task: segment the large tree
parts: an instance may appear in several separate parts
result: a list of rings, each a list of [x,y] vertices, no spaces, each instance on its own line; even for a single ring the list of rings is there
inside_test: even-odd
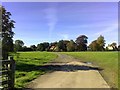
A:
[[[100,47],[98,43],[97,44],[97,40],[95,40],[92,42],[91,43],[89,46],[92,51],[99,51],[100,49]]]
[[[90,47],[92,51],[101,51],[105,50],[104,45],[105,47],[105,41],[103,36],[101,35],[96,39],[98,40],[95,40],[92,42],[91,43],[89,46]]]
[[[45,43],[41,43],[37,45],[37,50],[40,51],[48,51],[49,49],[49,43],[47,42],[43,42]]]
[[[49,49],[49,43],[48,42],[44,42],[43,44],[44,48],[44,51],[48,51]]]
[[[67,43],[67,51],[75,51],[76,49],[76,43],[72,40],[71,39],[69,43]]]
[[[118,44],[114,42],[111,44],[110,43],[110,47],[111,45],[114,51],[118,51],[117,45]]]
[[[24,42],[21,40],[16,40],[15,42],[14,49],[15,47],[15,51],[22,51],[22,47],[24,46]]]
[[[77,37],[76,41],[75,41],[77,45],[77,50],[80,51],[86,51],[87,49],[87,41],[88,37],[84,35],[79,35],[81,36]]]
[[[65,49],[64,41],[62,40],[61,40],[57,43],[58,49],[58,51],[63,51],[63,49]]]
[[[69,43],[69,41],[67,40],[61,40],[57,43],[58,51],[67,51],[67,43]]]
[[[44,51],[44,47],[43,43],[41,43],[37,45],[37,51]]]
[[[105,41],[103,36],[101,34],[97,39],[97,43],[99,44],[100,50],[101,51],[105,50],[104,45],[105,47]]]
[[[36,51],[37,47],[35,45],[31,45],[30,47],[32,51]]]
[[[7,11],[6,10],[4,7],[0,7],[0,12],[2,12],[0,16],[2,16],[2,20],[1,18],[2,22],[2,30],[0,34],[1,34],[2,38],[1,41],[2,39],[2,53],[3,59],[7,59],[8,57],[8,52],[14,51],[13,50],[13,38],[12,40],[14,33],[12,30],[14,27],[15,29],[14,25],[15,21],[11,20],[10,15],[11,17],[11,13]]]

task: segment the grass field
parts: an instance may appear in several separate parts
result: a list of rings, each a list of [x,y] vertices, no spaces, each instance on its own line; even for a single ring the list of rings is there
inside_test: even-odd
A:
[[[64,52],[62,53],[67,54],[73,56],[73,57],[78,58],[81,60],[79,61],[91,62],[95,65],[98,65],[100,67],[104,69],[104,70],[101,71],[101,73],[104,78],[111,87],[116,88],[118,87],[118,52]],[[119,79],[120,81],[120,78]]]
[[[37,76],[45,73],[45,71],[40,70],[37,68],[41,65],[43,65],[43,64],[55,59],[56,57],[57,59],[57,55],[54,54],[49,52],[20,52],[16,54],[11,53],[13,54],[10,55],[13,55],[16,62],[16,66],[15,77],[15,87],[18,88],[25,87],[26,84],[36,78]]]

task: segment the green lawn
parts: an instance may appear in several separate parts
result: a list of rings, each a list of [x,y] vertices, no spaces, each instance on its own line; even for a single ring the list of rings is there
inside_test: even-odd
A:
[[[16,62],[16,66],[15,77],[15,87],[17,88],[21,88],[25,87],[26,84],[37,77],[37,76],[45,73],[45,71],[40,70],[37,68],[41,65],[43,65],[43,64],[55,59],[56,57],[57,59],[57,55],[54,54],[49,52],[20,52],[16,54],[11,53],[13,54],[10,55],[13,55]]]
[[[101,73],[104,78],[111,87],[116,88],[118,87],[118,52],[64,52],[62,53],[70,55],[76,58],[78,58],[81,60],[79,61],[91,62],[95,65],[97,65],[102,68],[105,69],[101,71]],[[120,78],[119,79],[120,81]]]

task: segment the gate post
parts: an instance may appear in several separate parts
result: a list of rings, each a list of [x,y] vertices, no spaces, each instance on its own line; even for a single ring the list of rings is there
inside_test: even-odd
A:
[[[12,56],[8,57],[8,61],[9,59],[11,63],[10,62],[10,67],[9,80],[8,88],[11,90],[15,89],[14,88],[15,78],[15,61],[14,61]]]

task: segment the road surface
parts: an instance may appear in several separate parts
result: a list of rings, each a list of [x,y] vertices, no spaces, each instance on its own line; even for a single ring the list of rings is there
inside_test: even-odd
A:
[[[50,72],[40,76],[36,79],[31,82],[27,85],[27,88],[33,88],[31,89],[38,88],[108,88],[107,90],[110,88],[109,86],[98,71],[102,69],[99,69],[99,68],[92,65],[93,64],[88,64],[81,62],[79,62],[81,61],[70,56],[58,53],[57,53],[59,57],[53,61],[41,67],[40,68],[40,69],[44,69],[45,70],[50,71]]]

